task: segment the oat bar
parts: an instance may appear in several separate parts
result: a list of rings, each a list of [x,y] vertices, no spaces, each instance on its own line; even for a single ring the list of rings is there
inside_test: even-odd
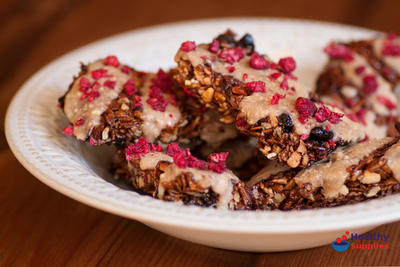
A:
[[[156,146],[147,142],[146,138],[141,138],[137,143],[129,146],[125,149],[126,159],[121,159],[123,152],[119,151],[120,160],[125,162],[116,173],[118,174],[120,179],[124,179],[138,189],[149,195],[163,200],[208,207],[212,206],[225,209],[252,209],[254,205],[255,201],[250,189],[236,176],[230,171],[226,169],[225,162],[228,153],[214,153],[210,155],[207,162],[199,160],[192,155],[189,150],[180,148],[177,143],[173,143],[169,144],[166,152],[162,152],[161,145]]]
[[[393,123],[398,119],[397,104],[397,98],[395,93],[394,86],[399,80],[400,60],[400,56],[383,55],[389,53],[389,46],[392,42],[392,39],[377,38],[379,39],[353,42],[347,44],[337,43],[331,43],[325,48],[325,52],[329,55],[330,59],[324,70],[318,79],[316,92],[323,101],[330,104],[336,105],[346,112],[347,116],[352,120],[360,123],[367,135],[367,139],[382,138],[388,136],[396,136],[396,131]],[[398,70],[389,66],[387,62],[392,62],[398,60]],[[400,46],[397,44],[399,50],[400,52]],[[397,64],[391,64],[395,67]]]
[[[400,171],[398,163],[400,155],[400,147],[399,138],[386,137],[382,139],[376,139],[360,143],[343,151],[338,151],[330,155],[328,161],[316,163],[306,169],[291,169],[280,166],[268,166],[252,179],[248,184],[258,202],[258,208],[263,210],[278,209],[284,210],[303,209],[322,207],[330,207],[389,195],[400,190]]]
[[[246,35],[237,42],[232,32],[229,31],[213,40],[210,44],[196,44],[190,41],[184,42],[176,55],[175,60],[178,64],[177,73],[174,77],[187,93],[195,97],[207,108],[219,110],[221,117],[221,121],[227,123],[236,123],[237,128],[243,133],[257,138],[260,151],[269,159],[277,159],[280,164],[287,165],[294,168],[307,166],[313,162],[323,159],[339,146],[358,141],[365,137],[360,125],[347,118],[341,110],[311,100],[309,89],[298,83],[296,77],[292,73],[296,65],[292,58],[281,59],[277,65],[269,58],[254,51],[254,46],[251,36]]]

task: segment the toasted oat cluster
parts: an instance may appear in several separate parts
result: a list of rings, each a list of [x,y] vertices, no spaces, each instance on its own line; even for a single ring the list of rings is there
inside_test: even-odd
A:
[[[75,77],[66,94],[58,100],[70,123],[62,132],[94,145],[112,145],[116,147],[115,161],[112,167],[116,179],[124,180],[142,193],[158,199],[186,204],[235,210],[288,210],[335,206],[388,195],[400,190],[400,168],[397,163],[400,153],[399,137],[394,137],[399,126],[394,127],[397,116],[394,88],[399,80],[400,59],[400,41],[391,35],[387,38],[343,44],[332,43],[325,50],[331,59],[318,81],[317,93],[299,83],[293,73],[297,63],[290,57],[283,58],[276,63],[268,57],[257,52],[252,37],[248,34],[237,40],[234,33],[228,30],[208,43],[200,44],[190,41],[183,42],[175,56],[177,67],[167,72],[160,70],[156,73],[141,72],[120,63],[117,57],[110,56],[81,67],[81,72]]]

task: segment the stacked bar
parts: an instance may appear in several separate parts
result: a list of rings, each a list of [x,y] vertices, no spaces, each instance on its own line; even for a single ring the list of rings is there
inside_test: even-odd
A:
[[[264,210],[277,209],[285,210],[304,209],[342,205],[352,202],[357,202],[389,195],[400,190],[400,169],[398,162],[400,155],[400,148],[399,137],[395,138],[387,137],[363,142],[343,151],[336,152],[329,156],[329,160],[315,164],[305,169],[266,168],[253,178],[248,184],[257,200],[257,207]]]
[[[318,103],[309,98],[310,94],[309,89],[296,82],[297,78],[291,74],[295,67],[295,61],[291,58],[281,59],[277,65],[268,58],[255,52],[252,38],[247,34],[237,42],[232,33],[228,31],[208,44],[197,45],[193,42],[184,42],[176,55],[175,60],[178,64],[177,73],[174,77],[187,93],[195,97],[207,108],[219,110],[221,117],[221,121],[227,123],[235,122],[239,131],[246,135],[257,137],[259,150],[269,159],[277,159],[280,164],[287,165],[294,168],[308,166],[313,162],[321,160],[334,151],[337,147],[358,141],[365,137],[360,125],[352,121],[340,110],[334,107]]]
[[[350,119],[360,123],[367,134],[367,138],[382,138],[386,136],[395,136],[396,134],[394,123],[398,115],[397,108],[398,104],[396,95],[399,91],[395,89],[399,81],[400,61],[400,43],[399,38],[391,34],[386,37],[347,43],[332,43],[325,48],[325,52],[329,55],[330,59],[322,74],[320,76],[317,83],[317,94],[326,102],[337,106],[344,110]]]

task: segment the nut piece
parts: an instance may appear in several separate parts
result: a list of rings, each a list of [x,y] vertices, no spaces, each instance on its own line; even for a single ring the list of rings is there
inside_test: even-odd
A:
[[[121,106],[121,110],[128,110],[129,109],[129,105],[128,107],[124,102]]]
[[[107,127],[103,130],[102,135],[102,140],[104,140],[108,139],[108,136],[110,128],[108,127]]]
[[[294,152],[293,152],[287,161],[288,166],[292,167],[293,168],[297,168],[301,161],[301,157],[302,158],[300,153],[296,151]]]
[[[221,118],[220,121],[226,123],[233,123],[237,120],[232,116],[234,115],[228,115],[226,116]]]
[[[376,195],[380,190],[381,189],[380,186],[377,186],[372,188],[366,193],[363,194],[367,197],[372,197]]]
[[[211,102],[213,98],[214,94],[214,89],[210,87],[211,88],[209,88],[203,93],[201,97],[202,97],[203,100],[207,103]]]
[[[380,182],[381,178],[380,174],[368,171],[369,170],[365,170],[363,173],[363,177],[361,178],[361,182],[365,184],[369,184],[376,183]]]
[[[217,92],[215,92],[214,97],[215,95],[215,99],[219,102],[225,102],[226,100],[226,99],[221,93]]]

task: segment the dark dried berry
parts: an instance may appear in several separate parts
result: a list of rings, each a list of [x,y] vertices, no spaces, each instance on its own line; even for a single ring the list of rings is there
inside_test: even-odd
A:
[[[281,114],[278,118],[279,123],[284,126],[287,127],[293,127],[293,122],[291,117],[288,113],[285,113]]]
[[[333,138],[334,135],[332,131],[327,131],[321,127],[315,127],[311,130],[310,134],[310,138],[313,140],[320,141],[327,141]]]
[[[247,34],[246,34],[239,40],[238,45],[246,49],[250,49],[252,53],[255,47],[254,45],[254,41],[251,35]]]
[[[234,47],[236,47],[236,42],[233,33],[229,32],[224,33],[226,34],[219,35],[216,39],[221,43],[228,44]]]

